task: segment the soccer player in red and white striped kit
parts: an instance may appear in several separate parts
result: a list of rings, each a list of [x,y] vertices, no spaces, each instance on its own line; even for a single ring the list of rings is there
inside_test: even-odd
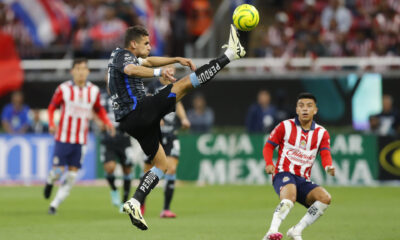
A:
[[[58,86],[53,96],[48,108],[49,124],[49,132],[55,135],[55,144],[52,162],[53,166],[48,176],[44,190],[44,196],[47,200],[50,197],[54,182],[58,180],[64,171],[65,165],[69,166],[66,175],[66,179],[60,187],[54,199],[51,203],[48,213],[55,214],[57,209],[60,204],[69,194],[71,189],[77,178],[77,173],[81,166],[84,155],[85,145],[87,142],[87,135],[89,127],[89,121],[92,117],[93,110],[103,122],[111,135],[115,135],[115,129],[108,117],[105,109],[100,103],[100,91],[98,87],[87,80],[89,74],[88,61],[82,58],[73,60],[71,71],[72,80],[64,82]],[[54,122],[54,111],[60,107],[61,109],[61,117],[57,128]]]
[[[289,119],[281,122],[271,133],[264,147],[263,152],[264,158],[266,162],[266,173],[273,175],[273,186],[281,201],[274,212],[270,228],[262,240],[280,240],[283,236],[278,230],[281,223],[286,217],[296,201],[308,208],[304,217],[294,226],[288,230],[287,236],[294,240],[302,240],[302,232],[304,228],[312,224],[322,215],[329,205],[331,201],[331,196],[324,188],[310,181],[310,173],[318,152],[320,153],[323,166],[326,172],[332,176],[335,176],[335,169],[332,165],[332,158],[330,152],[330,137],[327,130],[313,121],[314,115],[316,115],[318,110],[316,97],[310,93],[301,93],[298,97],[296,107],[297,116],[293,119]],[[275,166],[272,160],[275,146],[279,146],[278,158]]]

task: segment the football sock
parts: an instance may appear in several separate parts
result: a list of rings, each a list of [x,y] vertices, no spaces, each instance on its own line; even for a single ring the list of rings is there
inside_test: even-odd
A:
[[[64,201],[69,194],[71,189],[75,182],[77,177],[77,172],[69,171],[66,176],[66,178],[64,182],[60,187],[57,192],[56,196],[52,202],[51,202],[50,206],[56,208]]]
[[[328,208],[329,204],[325,204],[319,201],[315,201],[308,209],[306,214],[305,215],[294,228],[296,232],[297,231],[299,231],[301,233],[304,229],[306,227],[310,225],[316,221],[319,217],[323,215],[324,211]]]
[[[154,167],[147,172],[147,174],[146,172],[142,178],[140,183],[134,194],[133,198],[135,199],[142,204],[143,204],[145,198],[157,184],[158,183],[160,178],[162,178],[164,174],[162,170],[158,168]]]
[[[170,208],[170,204],[172,200],[173,195],[175,186],[176,174],[166,174],[165,176],[165,180],[164,197],[164,210],[169,210]]]
[[[57,167],[58,168],[54,168],[50,171],[46,181],[48,185],[49,184],[52,185],[53,183],[59,179],[62,173],[62,170],[61,169]]]
[[[123,202],[126,202],[128,199],[131,186],[131,174],[126,174],[128,175],[124,175],[123,180],[124,178],[123,185],[123,190],[124,188],[123,197]]]
[[[230,62],[229,57],[228,59],[227,55],[223,54],[223,55],[217,58],[212,60],[207,64],[204,65],[199,68],[193,73],[190,74],[190,79],[192,84],[195,88],[200,86],[201,85],[206,83],[215,77],[218,72]]]
[[[113,191],[117,190],[116,186],[115,185],[115,175],[113,174],[106,174],[106,178],[108,182],[110,187],[112,190]]]
[[[278,232],[278,230],[282,222],[286,217],[290,211],[294,204],[293,203],[293,202],[288,199],[283,199],[279,204],[275,210],[271,223],[271,225],[269,231],[270,232]]]

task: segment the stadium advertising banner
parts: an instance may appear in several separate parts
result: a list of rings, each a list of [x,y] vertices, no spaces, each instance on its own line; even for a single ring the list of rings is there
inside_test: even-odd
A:
[[[186,135],[180,136],[181,144],[181,156],[178,168],[178,178],[182,180],[196,181],[200,184],[264,184],[271,181],[271,177],[264,173],[265,163],[262,154],[262,150],[267,136],[261,135],[237,134],[205,134],[201,135]],[[332,155],[336,169],[336,177],[331,177],[326,175],[323,170],[319,158],[314,165],[311,176],[313,181],[319,184],[344,185],[373,185],[378,176],[377,146],[377,141],[375,136],[367,136],[359,134],[332,134],[331,139],[331,149]],[[273,155],[277,157],[277,150]]]
[[[14,135],[0,134],[0,182],[18,181],[26,183],[30,183],[33,181],[43,181],[46,179],[48,172],[51,167],[51,163],[54,145],[54,137],[47,134],[36,134]],[[90,134],[88,140],[86,155],[84,160],[82,169],[79,174],[79,179],[85,180],[94,179],[96,176],[96,162],[95,139],[94,135]]]
[[[391,137],[379,137],[379,180],[400,180],[400,139]]]

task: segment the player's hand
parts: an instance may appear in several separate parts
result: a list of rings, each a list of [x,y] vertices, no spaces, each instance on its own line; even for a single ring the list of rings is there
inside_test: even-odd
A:
[[[53,135],[56,133],[57,127],[55,126],[50,126],[49,129],[49,133]]]
[[[164,67],[163,69],[162,67],[161,75],[164,79],[172,83],[176,82],[176,78],[174,76],[174,69],[170,67]]]
[[[186,118],[185,118],[181,120],[181,125],[182,129],[189,129],[191,125],[190,121]]]
[[[114,126],[110,125],[105,125],[105,127],[107,131],[110,135],[111,137],[115,137],[116,133],[116,130]]]
[[[196,70],[196,67],[192,60],[187,58],[178,57],[176,58],[179,63],[183,66],[187,66],[190,67],[191,70],[194,71]]]
[[[333,166],[327,166],[326,169],[326,171],[329,175],[334,176],[335,176],[335,167]]]
[[[266,173],[269,174],[274,174],[275,170],[275,167],[272,165],[267,165],[265,169]]]
[[[164,126],[165,124],[164,120],[162,118],[160,121],[160,126]]]

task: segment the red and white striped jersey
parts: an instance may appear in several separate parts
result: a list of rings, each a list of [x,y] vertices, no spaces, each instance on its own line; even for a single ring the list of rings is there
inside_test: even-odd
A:
[[[298,118],[284,120],[272,131],[267,141],[274,146],[279,146],[278,157],[275,168],[275,175],[279,172],[288,172],[308,179],[310,178],[311,170],[318,152],[324,150],[330,150],[330,137],[328,131],[323,127],[317,124],[313,121],[311,128],[307,131],[302,128],[298,119]]]
[[[106,124],[110,125],[111,123],[107,116],[104,108],[100,103],[100,91],[97,86],[89,82],[83,87],[76,86],[72,80],[63,83],[58,86],[53,96],[50,104],[48,108],[49,118],[49,123],[50,127],[54,126],[53,114],[55,109],[59,107],[61,108],[61,115],[57,131],[55,135],[56,140],[64,143],[79,144],[86,144],[89,125],[89,121],[92,117],[92,112],[95,111],[101,120]]]

